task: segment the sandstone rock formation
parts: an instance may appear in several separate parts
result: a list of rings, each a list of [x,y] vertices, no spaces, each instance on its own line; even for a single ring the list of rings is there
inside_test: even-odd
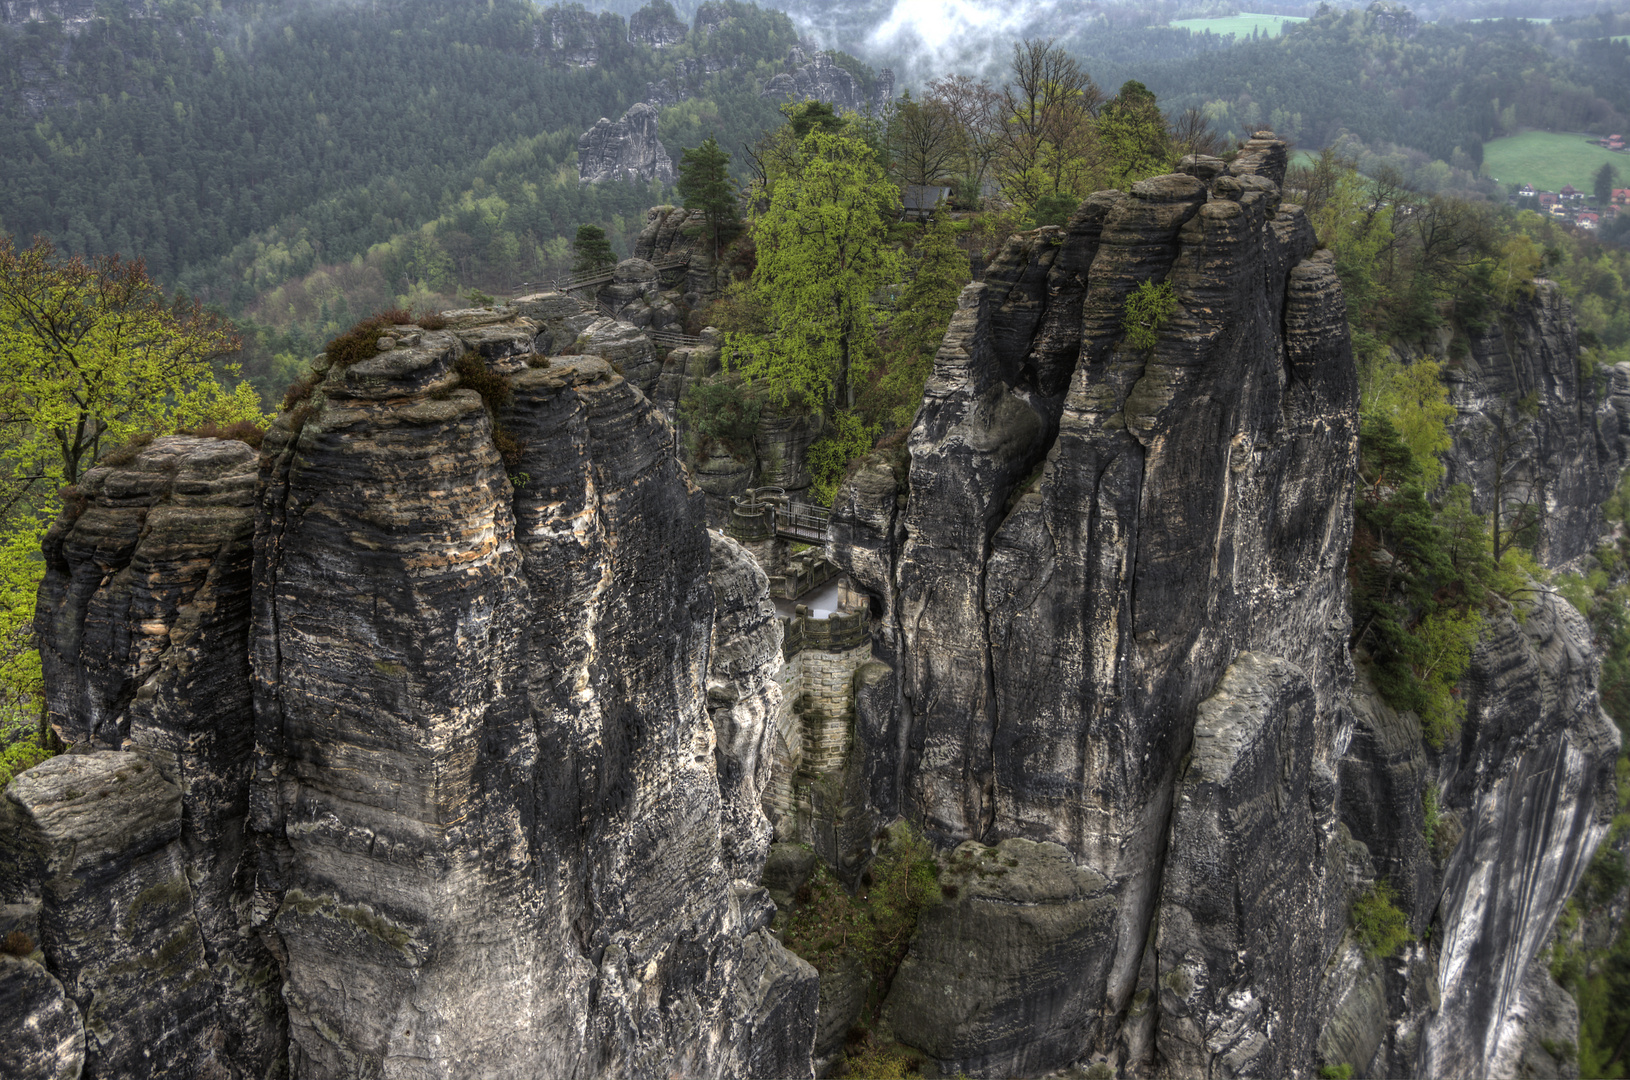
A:
[[[536,22],[534,29],[534,48],[553,61],[575,67],[595,67],[599,62],[602,49],[601,35],[609,28],[602,18],[578,5],[553,6],[545,13],[547,18]]]
[[[688,28],[678,17],[672,6],[664,0],[654,0],[629,16],[628,27],[628,42],[644,44],[655,50],[668,49],[684,41]]]
[[[658,138],[658,112],[652,105],[642,102],[631,106],[619,120],[614,122],[603,117],[581,136],[578,143],[580,183],[602,183],[615,180],[672,182],[677,174],[666,149]]]
[[[41,607],[56,726],[78,742],[118,749],[55,758],[8,788],[0,901],[39,912],[45,968],[7,985],[41,1019],[57,1015],[46,971],[76,1005],[55,1053],[68,1061],[81,1028],[95,1075],[261,1076],[287,1065],[294,1076],[438,1075],[809,1075],[816,993],[815,973],[767,934],[773,907],[757,882],[769,839],[759,800],[780,643],[762,575],[719,540],[721,584],[708,580],[713,548],[660,414],[599,356],[537,357],[538,325],[512,312],[454,313],[452,331],[404,331],[374,359],[318,373],[312,402],[278,421],[259,456],[241,443],[170,436],[87,478],[85,510],[58,523]],[[452,368],[462,354],[478,354],[513,395],[495,414]],[[501,423],[520,451],[504,463],[493,434]]]
[[[677,299],[686,306],[693,308],[717,298],[726,282],[716,280],[714,262],[710,245],[704,241],[705,219],[701,212],[680,207],[658,206],[647,210],[645,223],[634,244],[633,257],[654,262],[684,256],[686,261]]]
[[[829,52],[817,52],[812,59],[807,59],[803,48],[793,48],[786,61],[792,70],[775,75],[767,81],[761,91],[762,97],[795,101],[814,100],[830,104],[840,111],[863,112],[883,109],[892,98],[893,72],[887,68],[879,71],[877,86],[871,95],[866,94],[861,85],[850,72],[837,64]]]
[[[1600,400],[1594,380],[1582,378],[1577,336],[1569,304],[1554,283],[1540,279],[1531,297],[1519,296],[1484,332],[1472,336],[1468,355],[1444,368],[1458,416],[1451,427],[1455,445],[1444,455],[1445,483],[1470,485],[1474,510],[1487,515],[1500,503],[1502,519],[1516,525],[1531,512],[1538,520],[1538,552],[1545,565],[1555,566],[1592,550],[1598,542],[1599,504],[1612,492],[1619,470],[1630,458],[1618,435],[1630,418],[1630,401]]]
[[[1018,981],[978,944],[990,936],[963,916],[931,914],[888,999],[898,1034],[949,1068],[996,1076],[1088,1061],[1176,1075],[1290,1075],[1345,1061],[1372,1075],[1485,1074],[1499,1059],[1529,966],[1521,944],[1543,939],[1595,842],[1612,798],[1603,785],[1617,740],[1597,715],[1586,632],[1544,597],[1521,629],[1490,631],[1468,684],[1509,668],[1498,695],[1474,698],[1461,746],[1438,755],[1423,747],[1414,717],[1400,718],[1389,744],[1364,736],[1369,698],[1352,696],[1345,575],[1357,433],[1356,386],[1337,279],[1299,207],[1280,204],[1285,146],[1261,132],[1231,165],[1197,158],[1187,171],[1088,199],[1067,226],[1018,236],[963,298],[937,358],[903,463],[874,454],[838,496],[828,548],[879,613],[874,665],[856,692],[866,797],[875,816],[920,819],[942,845],[1040,843],[1102,882],[1103,914],[1060,922],[1035,955],[1069,957],[1070,978]],[[1377,878],[1397,885],[1417,930],[1454,943],[1410,952],[1400,978],[1365,958],[1346,931],[1346,909]],[[1144,280],[1169,282],[1179,305],[1150,350],[1132,348],[1121,327],[1127,293]],[[1430,852],[1421,835],[1422,784],[1432,771],[1455,821],[1478,822],[1478,835]],[[1004,904],[1026,903],[1016,879],[993,875],[979,887]],[[1595,472],[1564,497],[1582,518],[1591,513]],[[1500,888],[1476,875],[1501,863],[1527,868]]]

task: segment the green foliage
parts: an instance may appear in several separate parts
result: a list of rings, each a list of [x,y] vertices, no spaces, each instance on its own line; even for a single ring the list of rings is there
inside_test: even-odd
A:
[[[412,314],[404,309],[394,309],[377,313],[357,323],[345,332],[332,339],[325,348],[329,362],[335,368],[341,369],[378,355],[378,339],[391,333],[396,326],[411,324],[414,320]]]
[[[806,460],[813,477],[810,492],[811,497],[822,506],[831,506],[849,463],[867,453],[876,442],[877,426],[866,424],[859,415],[845,410],[834,414],[828,430],[809,447]]]
[[[1354,1070],[1352,1065],[1347,1063],[1320,1065],[1317,1074],[1320,1080],[1351,1080]]]
[[[5,406],[0,424],[0,457],[9,467],[7,481],[19,491],[75,482],[100,454],[140,431],[167,430],[211,420],[237,421],[244,400],[226,391],[217,380],[214,363],[239,344],[228,324],[193,303],[169,302],[141,265],[116,257],[58,260],[54,247],[42,238],[26,251],[14,251],[9,238],[0,238],[0,390]]]
[[[765,380],[769,393],[785,404],[798,399],[811,404],[836,403],[853,407],[854,381],[863,372],[877,344],[873,295],[899,278],[900,258],[888,242],[888,229],[899,203],[898,190],[885,177],[874,151],[862,141],[816,128],[799,143],[797,167],[774,183],[769,205],[750,226],[758,257],[748,288],[768,324],[768,335],[733,333],[727,336],[729,362],[751,380]]]
[[[719,249],[724,233],[739,221],[739,209],[736,190],[729,177],[728,168],[732,156],[721,149],[716,139],[711,135],[701,145],[683,151],[679,165],[679,175],[676,187],[686,207],[703,212],[713,238],[715,254]]]
[[[1437,509],[1431,506],[1420,483],[1421,465],[1387,415],[1368,415],[1361,424],[1361,483],[1355,505],[1355,541],[1349,564],[1357,645],[1368,647],[1373,682],[1387,702],[1418,714],[1426,743],[1440,750],[1456,732],[1465,710],[1455,688],[1467,666],[1481,626],[1481,609],[1492,586],[1515,590],[1512,567],[1498,568],[1492,559],[1485,523],[1470,509],[1470,492],[1462,485],[1451,490]]]
[[[922,399],[923,390],[962,289],[970,278],[968,258],[957,241],[954,225],[945,209],[939,207],[920,234],[911,253],[910,276],[886,328],[880,362],[876,364],[864,391],[857,398],[857,407],[868,423],[901,427],[909,425]]]
[[[1095,132],[1099,154],[1107,164],[1107,179],[1115,188],[1128,189],[1136,181],[1165,172],[1172,161],[1171,143],[1165,118],[1158,106],[1155,96],[1143,83],[1133,80],[1123,84],[1117,96],[1105,104],[1097,120]]]
[[[1428,848],[1433,848],[1436,838],[1436,831],[1441,819],[1438,790],[1436,784],[1428,783],[1422,789],[1422,831]]]
[[[1036,227],[1066,225],[1082,201],[1074,193],[1046,194],[1036,199],[1030,209],[1029,215],[1030,221]]]
[[[761,401],[737,380],[720,378],[692,384],[680,402],[680,415],[692,440],[691,453],[693,459],[706,456],[714,444],[721,444],[736,458],[749,458],[754,448],[754,439],[761,412]]]
[[[1170,282],[1155,283],[1144,281],[1126,297],[1123,327],[1127,343],[1134,348],[1142,350],[1152,349],[1158,341],[1159,331],[1177,308],[1178,303]]]
[[[1387,881],[1379,880],[1354,903],[1351,913],[1351,922],[1354,932],[1367,955],[1375,959],[1382,959],[1392,956],[1405,944],[1415,939],[1409,928],[1407,916],[1395,906],[1395,895]]]
[[[583,224],[578,226],[572,246],[574,256],[572,268],[573,274],[592,271],[615,265],[618,261],[603,228],[592,224]]]
[[[810,882],[809,899],[796,906],[785,925],[784,940],[788,948],[822,971],[831,971],[848,956],[863,962],[872,978],[870,1005],[873,1012],[880,1005],[914,935],[921,912],[941,901],[936,862],[926,841],[908,824],[901,822],[880,836],[880,849],[869,870],[870,887],[851,897],[823,862],[818,862]]]
[[[871,1031],[866,1031],[858,1043],[845,1048],[841,1077],[872,1080],[900,1080],[922,1076],[923,1058],[921,1054],[895,1042],[887,1042]]]

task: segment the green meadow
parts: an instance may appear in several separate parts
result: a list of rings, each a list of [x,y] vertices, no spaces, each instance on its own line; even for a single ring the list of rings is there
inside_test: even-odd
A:
[[[1187,29],[1195,33],[1209,31],[1220,36],[1233,35],[1247,39],[1255,32],[1269,36],[1277,36],[1282,33],[1285,24],[1306,21],[1305,18],[1245,13],[1238,16],[1179,20],[1169,23],[1174,27]]]
[[[1527,183],[1541,190],[1557,191],[1568,184],[1588,193],[1593,189],[1594,175],[1604,162],[1613,164],[1619,172],[1620,178],[1616,186],[1630,186],[1630,154],[1615,152],[1589,144],[1586,135],[1534,131],[1492,140],[1484,145],[1483,172],[1503,185]]]

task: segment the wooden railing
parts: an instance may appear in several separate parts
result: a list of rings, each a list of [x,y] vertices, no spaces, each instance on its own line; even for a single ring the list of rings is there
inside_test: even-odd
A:
[[[555,290],[565,293],[595,285],[609,283],[615,277],[615,265],[572,275],[555,281]],[[667,256],[652,262],[655,269],[661,271],[688,266],[690,259],[689,251]]]

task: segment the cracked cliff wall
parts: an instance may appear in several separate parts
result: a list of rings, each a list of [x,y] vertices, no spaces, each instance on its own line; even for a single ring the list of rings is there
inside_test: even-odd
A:
[[[1339,286],[1300,209],[1280,202],[1285,146],[1262,136],[1232,164],[1191,159],[1187,171],[1089,198],[1066,226],[1014,237],[983,282],[964,290],[910,435],[908,463],[875,454],[838,497],[828,551],[873,598],[879,664],[859,689],[856,726],[871,812],[919,819],[942,846],[1027,840],[1056,845],[1100,884],[1066,888],[1033,978],[1006,979],[970,938],[969,919],[930,917],[892,991],[886,1015],[944,1066],[993,1076],[1095,1060],[1132,1072],[1227,1076],[1307,1074],[1338,1046],[1319,1034],[1344,1024],[1369,1051],[1351,1063],[1373,1075],[1438,1068],[1469,1073],[1496,1061],[1496,1032],[1595,837],[1611,757],[1594,708],[1594,676],[1556,656],[1589,651],[1588,636],[1542,603],[1523,633],[1556,623],[1555,643],[1523,653],[1524,685],[1568,684],[1567,693],[1479,697],[1461,745],[1447,756],[1425,754],[1414,719],[1405,751],[1380,753],[1352,695],[1346,569],[1357,439],[1357,391]],[[1356,953],[1345,924],[1349,905],[1379,875],[1401,882],[1416,932],[1432,927],[1457,945],[1418,949],[1395,975]],[[1130,348],[1121,327],[1126,295],[1142,281],[1169,282],[1179,304],[1150,351]],[[1440,871],[1419,839],[1422,785],[1430,767],[1464,836]],[[1382,805],[1414,807],[1383,827],[1365,827],[1362,777],[1387,772]],[[951,905],[1006,926],[999,901],[1020,902],[1000,881]],[[924,1009],[925,994],[967,981],[986,995],[982,1007]],[[1480,894],[1468,877],[1489,861],[1511,867],[1511,883]],[[1363,1000],[1380,1012],[1349,1016],[1331,1003]],[[1438,965],[1437,948],[1460,949],[1453,971]],[[1563,507],[1590,501],[1593,477]],[[951,972],[925,960],[964,955]],[[1490,664],[1499,633],[1478,654]]]
[[[58,522],[40,607],[54,723],[77,744],[118,749],[61,757],[7,790],[17,868],[2,875],[0,900],[34,915],[46,970],[79,1006],[91,1075],[258,1075],[285,1061],[294,1077],[379,1076],[810,1075],[815,973],[767,934],[773,906],[757,883],[770,835],[759,804],[767,782],[781,643],[764,576],[738,546],[705,532],[700,498],[671,454],[671,429],[643,395],[597,356],[537,357],[546,328],[512,312],[473,315],[446,331],[402,330],[395,347],[345,369],[320,370],[312,402],[274,425],[259,456],[239,442],[158,438],[127,465],[92,471],[84,512]],[[508,381],[513,397],[495,417],[452,369],[471,350]],[[523,447],[515,464],[499,459],[496,421]],[[65,894],[58,865],[97,868]],[[47,984],[36,978],[37,1016],[54,1016]],[[101,941],[106,927],[131,929],[127,947]]]

